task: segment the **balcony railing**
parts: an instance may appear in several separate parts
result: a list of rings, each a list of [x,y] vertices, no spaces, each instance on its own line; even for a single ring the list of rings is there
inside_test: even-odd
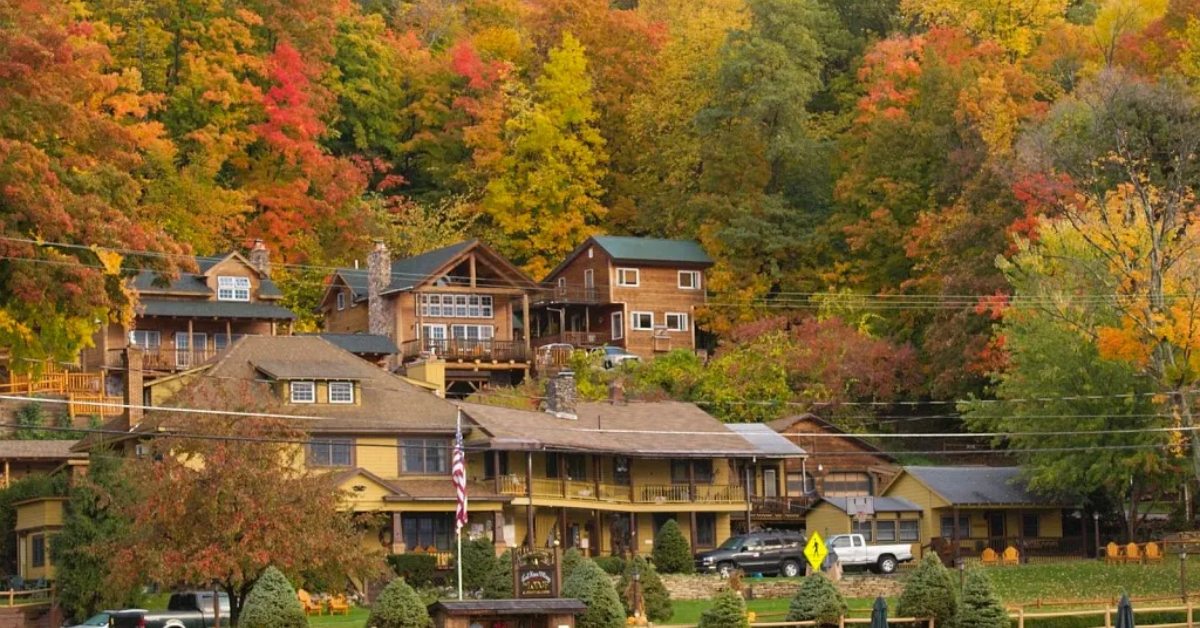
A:
[[[583,480],[567,480],[536,478],[532,480],[532,497],[543,498],[626,503],[688,503],[693,502],[726,504],[745,503],[745,492],[743,487],[735,485],[697,485],[693,487],[687,484],[650,484],[633,486],[599,483]],[[518,476],[510,475],[500,478],[499,489],[501,493],[516,496],[527,496],[525,480]]]
[[[534,337],[531,343],[537,347],[553,344],[569,344],[577,348],[597,347],[610,343],[612,339],[610,333],[606,331],[567,331]]]
[[[219,352],[214,348],[195,348],[191,349],[183,348],[150,347],[144,350],[143,359],[144,367],[148,369],[164,371],[185,370],[202,364],[214,358]]]
[[[607,286],[555,286],[534,295],[533,303],[566,303],[595,304],[603,302],[608,298]]]
[[[753,496],[750,498],[752,509],[752,513],[757,515],[780,516],[805,513],[814,503],[815,496],[785,496],[779,497]]]
[[[488,339],[489,340],[461,339],[424,339],[404,342],[401,347],[403,358],[410,359],[424,355],[454,361],[480,361],[526,362],[527,353],[523,342]]]

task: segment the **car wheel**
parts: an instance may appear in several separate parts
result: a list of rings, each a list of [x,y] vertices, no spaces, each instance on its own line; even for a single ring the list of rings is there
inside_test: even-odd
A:
[[[727,561],[719,562],[716,569],[718,575],[719,575],[723,578],[727,578],[731,576],[736,567],[734,563]]]
[[[895,572],[899,563],[894,556],[888,555],[884,555],[879,558],[877,565],[878,572],[882,574],[890,574]]]
[[[797,577],[801,575],[801,571],[799,563],[793,560],[787,560],[782,563],[780,570],[780,574],[784,577]]]

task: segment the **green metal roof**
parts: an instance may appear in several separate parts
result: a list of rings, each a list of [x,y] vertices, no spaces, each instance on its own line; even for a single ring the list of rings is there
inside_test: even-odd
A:
[[[394,342],[386,336],[377,334],[361,333],[323,333],[318,335],[323,339],[351,353],[357,354],[384,355],[396,354],[398,350]]]
[[[404,259],[393,261],[391,269],[393,279],[384,293],[410,289],[425,281],[437,270],[449,262],[475,243],[473,239]]]
[[[673,262],[702,265],[711,265],[715,262],[696,241],[622,236],[595,236],[591,239],[617,261]]]
[[[142,316],[166,316],[188,318],[218,318],[272,320],[293,320],[297,317],[289,310],[274,304],[259,302],[213,301],[203,300],[165,300],[143,299],[138,308]]]

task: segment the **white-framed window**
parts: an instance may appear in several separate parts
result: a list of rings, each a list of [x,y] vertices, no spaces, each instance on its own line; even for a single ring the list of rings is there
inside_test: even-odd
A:
[[[345,309],[345,293],[339,291],[336,295],[336,309],[340,311]]]
[[[584,269],[584,286],[586,290],[592,290],[595,288],[594,273],[594,269]]]
[[[685,313],[668,313],[665,315],[666,329],[670,331],[688,331],[688,315]]]
[[[449,294],[421,294],[420,299],[420,312],[422,316],[449,318],[493,318],[494,314],[493,296],[487,295]]]
[[[623,312],[613,312],[611,316],[611,337],[615,340],[623,338],[624,334]]]
[[[699,271],[689,270],[685,270],[678,273],[678,288],[688,290],[699,290],[701,287],[701,277]]]
[[[250,288],[251,286],[249,277],[225,276],[218,276],[218,300],[223,301],[250,301]]]
[[[354,441],[350,438],[323,438],[309,441],[307,462],[309,466],[320,467],[347,467],[353,465],[353,451]]]
[[[652,312],[639,312],[635,311],[630,313],[631,321],[631,328],[634,330],[653,330],[654,326],[654,318]]]
[[[329,404],[354,404],[354,383],[349,381],[331,381],[328,385]]]
[[[213,335],[214,348],[217,352],[221,352],[230,345],[242,338],[245,334],[236,334],[228,335],[221,333]]]
[[[619,268],[616,270],[617,276],[617,283],[619,286],[630,287],[637,287],[640,282],[640,276],[639,269],[633,268]]]
[[[293,403],[315,403],[315,382],[311,381],[298,381],[290,382],[290,401]]]
[[[450,328],[451,334],[451,338],[458,340],[489,340],[493,338],[493,327],[489,325],[452,325]]]
[[[158,349],[161,345],[161,332],[154,330],[131,330],[129,333],[129,342],[131,345],[145,349]]]
[[[567,281],[566,277],[559,277],[557,280],[557,286],[560,288],[566,288],[567,282]]]

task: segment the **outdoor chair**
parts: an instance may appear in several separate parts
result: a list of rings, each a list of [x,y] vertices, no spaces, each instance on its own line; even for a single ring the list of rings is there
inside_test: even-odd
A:
[[[310,594],[303,589],[298,589],[297,594],[298,598],[301,603],[306,615],[310,615],[314,614],[319,615],[323,615],[324,611],[323,605],[318,601],[314,600]]]
[[[25,590],[25,582],[22,576],[17,575],[10,578],[9,586],[10,590],[16,591]]]
[[[1141,563],[1141,552],[1138,545],[1135,543],[1131,542],[1125,546],[1125,552],[1124,561],[1128,563]]]
[[[986,547],[981,554],[981,564],[985,566],[993,566],[998,564],[999,558],[995,550]]]
[[[328,608],[331,615],[337,614],[348,615],[350,607],[348,600],[344,594],[338,594],[331,598],[328,603]]]
[[[1162,562],[1164,557],[1162,552],[1156,542],[1149,542],[1145,545],[1144,552],[1145,561],[1148,563]]]
[[[45,578],[39,578],[32,583],[31,590],[42,590],[48,588],[47,582]]]
[[[1004,551],[1002,557],[1002,565],[1017,565],[1020,561],[1020,555],[1017,549],[1009,545]]]
[[[1109,542],[1105,547],[1104,552],[1104,556],[1106,564],[1114,564],[1122,562],[1123,558],[1121,554],[1121,548],[1114,542]]]

